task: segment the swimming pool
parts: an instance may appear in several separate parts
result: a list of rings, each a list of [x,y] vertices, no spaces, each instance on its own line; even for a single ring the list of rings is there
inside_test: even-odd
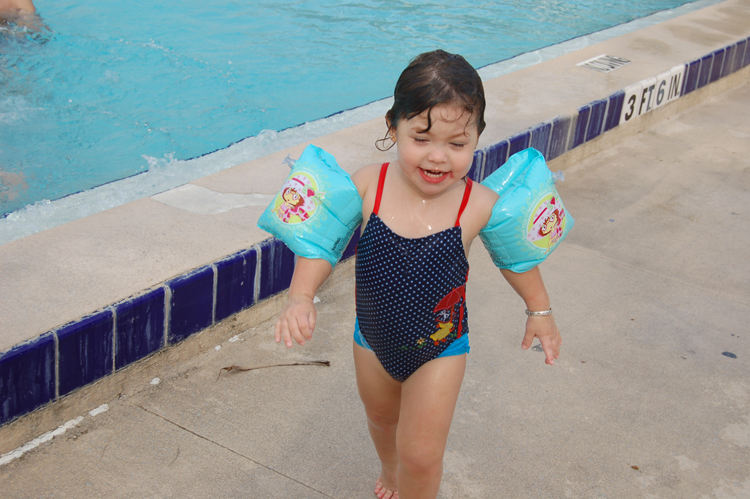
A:
[[[5,218],[0,244],[48,226],[54,199],[149,171],[133,185],[124,183],[104,195],[106,203],[78,206],[59,219],[59,223],[150,194],[251,158],[245,153],[223,160],[220,153],[204,156],[253,135],[255,146],[278,141],[278,132],[389,96],[398,73],[415,54],[438,47],[464,54],[473,65],[479,67],[689,2],[660,0],[608,2],[605,10],[594,0],[522,2],[517,0],[470,5],[442,0],[414,4],[405,1],[387,0],[358,2],[263,0],[248,6],[225,0],[208,4],[194,0],[167,0],[152,3],[36,0],[37,9],[51,31],[31,36],[15,28],[0,31],[0,212]],[[294,138],[298,143],[326,128],[303,128]],[[252,154],[269,150],[258,146]],[[184,161],[201,156],[204,161]]]

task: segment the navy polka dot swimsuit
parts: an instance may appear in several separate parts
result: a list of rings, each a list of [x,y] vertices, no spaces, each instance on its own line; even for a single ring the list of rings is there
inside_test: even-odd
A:
[[[467,178],[467,183],[455,226],[435,234],[416,239],[406,238],[394,233],[377,215],[388,163],[381,168],[374,209],[356,248],[356,307],[358,323],[362,334],[387,372],[397,381],[404,381],[423,364],[437,357],[456,339],[468,333],[468,320],[465,289],[469,268],[462,241],[460,217],[468,201],[471,190],[471,180]]]

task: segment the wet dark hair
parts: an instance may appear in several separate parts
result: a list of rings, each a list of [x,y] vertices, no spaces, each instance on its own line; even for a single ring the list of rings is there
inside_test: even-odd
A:
[[[436,106],[443,104],[456,104],[470,114],[470,123],[476,123],[480,136],[485,127],[484,114],[486,103],[482,82],[477,72],[461,55],[449,53],[439,49],[434,51],[421,54],[412,60],[399,77],[394,92],[394,104],[385,116],[388,129],[384,138],[377,141],[376,146],[381,150],[389,150],[393,145],[384,146],[389,139],[391,130],[396,128],[401,119],[410,119],[427,111],[428,125],[421,133],[429,131],[432,125],[431,110]]]

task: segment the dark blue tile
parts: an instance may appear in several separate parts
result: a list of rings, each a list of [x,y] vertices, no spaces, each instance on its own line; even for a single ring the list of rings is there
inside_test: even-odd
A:
[[[745,53],[744,60],[742,66],[743,68],[749,65],[750,65],[750,38],[749,36],[746,40]]]
[[[106,310],[62,327],[57,331],[59,354],[59,396],[65,395],[75,389],[93,382],[112,372],[113,368],[113,315],[111,311]]]
[[[508,158],[508,154],[509,144],[507,139],[486,148],[484,151],[485,155],[485,163],[483,175],[485,179],[504,164]]]
[[[700,59],[688,63],[685,73],[684,81],[684,85],[682,91],[682,95],[685,95],[697,89],[698,80],[700,72],[701,63]]]
[[[530,131],[527,130],[511,137],[508,139],[509,147],[508,158],[519,152],[528,148],[530,143]]]
[[[710,84],[716,81],[721,78],[722,74],[722,69],[725,56],[725,49],[723,48],[713,52],[713,64],[709,81]]]
[[[728,76],[735,71],[735,59],[737,47],[738,45],[734,44],[726,48],[725,55],[725,59],[721,74],[721,78]]]
[[[578,115],[574,134],[573,143],[570,148],[572,149],[579,146],[585,142],[585,137],[588,126],[589,118],[591,114],[591,104],[588,104],[578,109]]]
[[[737,44],[735,43],[727,47],[726,55],[724,58],[724,67],[721,72],[721,77],[723,78],[737,71],[737,65],[735,61],[737,60]]]
[[[115,309],[116,313],[115,344],[115,368],[119,369],[156,351],[165,346],[164,334],[165,291],[162,287],[117,305]]]
[[[701,67],[697,87],[699,89],[703,87],[709,83],[710,78],[712,69],[713,61],[713,54],[709,54],[701,58]]]
[[[475,150],[473,157],[473,162],[468,174],[469,178],[476,182],[481,182],[483,179],[483,174],[484,160],[485,156],[483,150]]]
[[[625,94],[624,90],[620,90],[608,98],[608,103],[607,112],[604,130],[606,132],[619,125],[620,117],[621,117]]]
[[[360,224],[355,230],[346,248],[343,253],[341,260],[345,260],[355,255],[356,250],[356,246],[359,240],[360,236],[361,228]]]
[[[552,124],[552,129],[548,149],[547,160],[549,161],[567,152],[568,148],[568,139],[571,127],[572,121],[569,116],[560,116],[555,118]]]
[[[216,264],[217,274],[216,304],[215,321],[220,321],[231,315],[254,305],[255,283],[255,277],[257,266],[257,251],[250,249],[232,255]]]
[[[540,123],[531,130],[531,138],[530,147],[531,147],[537,150],[545,157],[546,157],[552,127],[552,123]]]
[[[743,40],[737,43],[737,47],[735,59],[735,71],[741,70],[744,66],[744,61],[746,50],[747,44],[748,46],[747,40]]]
[[[260,267],[260,283],[258,300],[262,300],[268,297],[287,289],[291,282],[295,264],[294,253],[290,250],[279,240],[272,238],[261,243],[258,247],[260,251],[261,264]]]
[[[212,267],[206,267],[190,274],[179,277],[167,283],[171,291],[169,327],[169,343],[175,343],[213,324],[213,295],[214,275]]]
[[[589,141],[599,136],[602,132],[607,109],[608,99],[604,99],[593,102],[590,104],[591,112],[586,133],[585,141]]]
[[[15,347],[7,352],[0,354],[0,425],[29,412],[55,399],[55,346],[53,334],[47,333],[27,343]]]

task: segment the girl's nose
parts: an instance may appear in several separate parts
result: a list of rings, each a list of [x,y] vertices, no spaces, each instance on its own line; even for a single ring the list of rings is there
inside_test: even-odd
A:
[[[447,156],[443,148],[439,146],[436,146],[431,148],[428,154],[428,160],[434,163],[441,163],[446,161]]]

